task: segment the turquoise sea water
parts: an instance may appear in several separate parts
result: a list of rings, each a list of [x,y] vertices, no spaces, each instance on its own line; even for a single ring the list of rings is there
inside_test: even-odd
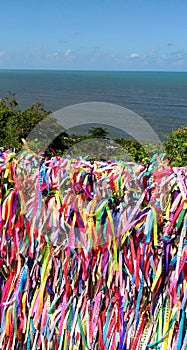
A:
[[[123,72],[71,71],[13,70],[0,70],[0,98],[8,94],[9,91],[15,93],[22,109],[23,109],[36,102],[43,102],[47,110],[55,111],[65,106],[83,102],[96,101],[117,104],[132,110],[144,118],[154,129],[161,139],[164,139],[171,130],[183,125],[187,125],[187,73],[169,72]]]

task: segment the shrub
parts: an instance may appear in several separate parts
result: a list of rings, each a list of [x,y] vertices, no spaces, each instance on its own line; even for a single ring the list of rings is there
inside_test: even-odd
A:
[[[177,167],[183,166],[187,166],[187,127],[182,127],[184,128],[179,128],[175,130],[168,136],[166,141],[164,143],[166,154],[169,160],[170,165],[173,166],[179,166]]]

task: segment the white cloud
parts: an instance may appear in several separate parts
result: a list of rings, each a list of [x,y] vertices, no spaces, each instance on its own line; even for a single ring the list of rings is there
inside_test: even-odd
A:
[[[67,49],[64,54],[64,56],[68,57],[72,52],[72,50],[71,49]]]
[[[129,56],[131,60],[132,59],[136,59],[141,57],[140,56],[138,53],[133,53]]]
[[[0,51],[0,57],[6,56],[5,55],[5,51]]]
[[[50,52],[46,54],[46,57],[50,58],[54,58],[58,56],[59,55],[58,52],[51,52],[50,54]]]
[[[81,46],[77,49],[71,48],[71,46],[66,45],[66,49],[62,50],[47,50],[45,49],[36,51],[24,52],[5,52],[2,47],[0,50],[0,60],[2,68],[25,68],[29,67],[38,68],[75,69],[116,70],[187,70],[187,51],[181,50],[168,52],[163,50],[150,48],[150,50],[144,51],[131,51],[126,55],[122,52],[112,50],[106,51],[99,47],[87,47]]]

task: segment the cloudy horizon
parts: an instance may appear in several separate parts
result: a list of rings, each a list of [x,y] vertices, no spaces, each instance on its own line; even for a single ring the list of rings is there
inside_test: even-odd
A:
[[[1,4],[0,25],[1,30],[0,51],[0,69],[44,69],[87,70],[142,70],[187,71],[187,44],[185,39],[187,35],[187,26],[185,16],[187,9],[187,3],[183,0],[179,3],[175,0],[162,2],[161,0],[156,2],[133,0],[119,1],[115,4],[113,0],[97,0],[93,3],[89,3],[84,0],[80,0],[77,4],[76,0],[65,0],[63,3],[57,0],[53,2],[41,0],[40,3],[34,0],[25,7],[23,0],[12,0],[7,3]]]

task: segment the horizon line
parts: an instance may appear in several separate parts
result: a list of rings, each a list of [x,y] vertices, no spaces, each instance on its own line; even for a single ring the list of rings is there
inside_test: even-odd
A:
[[[163,73],[187,73],[187,70],[153,70],[149,69],[145,70],[134,70],[108,69],[72,69],[54,68],[0,68],[0,71],[54,71],[73,72],[120,72],[133,72],[137,73],[141,72],[144,73],[148,72]]]

